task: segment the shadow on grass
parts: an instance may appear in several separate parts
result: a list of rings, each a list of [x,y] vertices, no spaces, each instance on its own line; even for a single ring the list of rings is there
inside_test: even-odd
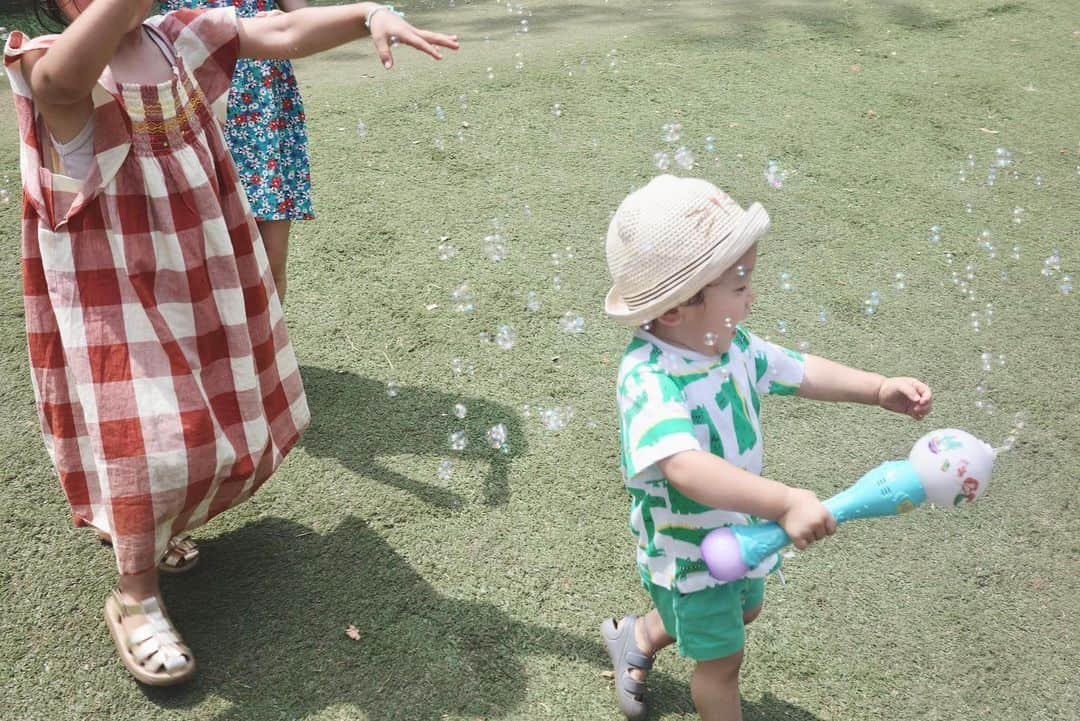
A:
[[[207,701],[212,709],[226,703],[214,721],[261,721],[303,719],[337,706],[342,717],[351,717],[353,706],[371,721],[436,721],[447,715],[490,718],[513,712],[525,699],[528,680],[523,659],[540,656],[578,660],[596,668],[596,674],[608,667],[607,657],[593,629],[573,633],[516,620],[491,603],[447,596],[434,588],[376,532],[359,519],[350,518],[326,536],[281,518],[268,518],[203,543],[203,566],[188,579],[166,579],[170,612],[196,654],[201,671],[190,685],[167,689],[146,689],[148,700],[165,708],[187,707]],[[650,683],[664,697],[690,704],[685,686],[656,673]],[[354,641],[343,633],[353,623],[360,637]]]
[[[384,383],[348,373],[311,366],[303,366],[301,371],[313,416],[311,425],[299,442],[308,453],[318,457],[332,457],[357,474],[405,491],[437,507],[460,510],[468,501],[452,489],[404,476],[381,464],[379,458],[408,454],[431,457],[432,478],[439,459],[452,455],[456,458],[488,461],[490,465],[483,492],[485,505],[497,505],[507,502],[509,493],[507,478],[510,460],[526,452],[527,440],[515,410],[482,398],[464,399],[460,396],[418,387],[402,386],[395,397],[389,397]],[[499,453],[478,438],[483,431],[499,423],[505,424],[510,453]],[[468,446],[461,452],[451,452],[448,439],[451,432],[471,428]],[[462,421],[452,414],[453,406],[460,401],[467,405],[468,417]]]

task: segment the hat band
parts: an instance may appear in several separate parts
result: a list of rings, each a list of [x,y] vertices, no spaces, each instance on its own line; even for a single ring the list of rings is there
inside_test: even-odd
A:
[[[624,296],[624,300],[629,308],[634,309],[645,305],[655,300],[669,291],[675,286],[681,283],[688,277],[698,271],[713,255],[717,249],[731,236],[734,229],[728,233],[690,263],[650,288],[637,294]]]

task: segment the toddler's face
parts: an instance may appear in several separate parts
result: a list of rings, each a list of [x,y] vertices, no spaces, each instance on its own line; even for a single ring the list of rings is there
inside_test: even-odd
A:
[[[756,264],[757,249],[755,244],[731,267],[703,289],[703,303],[682,307],[685,314],[685,331],[694,334],[699,334],[703,345],[719,354],[727,351],[735,334],[736,326],[748,317],[756,295],[752,286],[753,271]]]

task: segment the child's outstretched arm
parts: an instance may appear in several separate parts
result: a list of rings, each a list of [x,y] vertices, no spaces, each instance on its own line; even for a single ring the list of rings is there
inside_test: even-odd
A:
[[[721,458],[705,451],[687,449],[657,462],[658,467],[668,481],[682,494],[706,506],[731,510],[777,521],[783,527],[798,549],[804,549],[811,543],[835,532],[837,522],[811,491],[792,487],[748,472]]]
[[[442,58],[439,48],[459,49],[457,37],[416,28],[385,6],[369,2],[355,4],[327,7],[303,7],[287,13],[270,13],[239,20],[240,32],[240,57],[263,59],[287,59],[303,57],[336,47],[370,34],[381,62],[388,69],[392,67],[393,61],[390,46],[393,39],[417,49],[438,60]]]
[[[931,411],[933,398],[930,388],[920,380],[908,377],[888,377],[852,368],[818,356],[806,355],[804,379],[796,395],[810,399],[841,402],[852,402],[874,405],[921,420]]]

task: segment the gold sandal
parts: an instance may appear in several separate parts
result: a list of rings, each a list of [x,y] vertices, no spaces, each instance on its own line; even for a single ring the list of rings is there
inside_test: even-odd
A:
[[[174,575],[178,575],[191,571],[197,565],[200,555],[199,549],[195,541],[187,534],[182,534],[172,538],[168,543],[165,553],[157,565],[158,572]],[[111,538],[99,530],[95,532],[99,540],[103,545],[112,546]]]
[[[195,672],[195,662],[192,652],[181,640],[178,633],[156,597],[152,597],[135,603],[125,603],[119,590],[114,590],[105,603],[105,619],[122,662],[127,669],[139,682],[153,686],[166,686],[180,683],[191,678]],[[124,618],[140,615],[147,621],[129,633],[123,624]]]

